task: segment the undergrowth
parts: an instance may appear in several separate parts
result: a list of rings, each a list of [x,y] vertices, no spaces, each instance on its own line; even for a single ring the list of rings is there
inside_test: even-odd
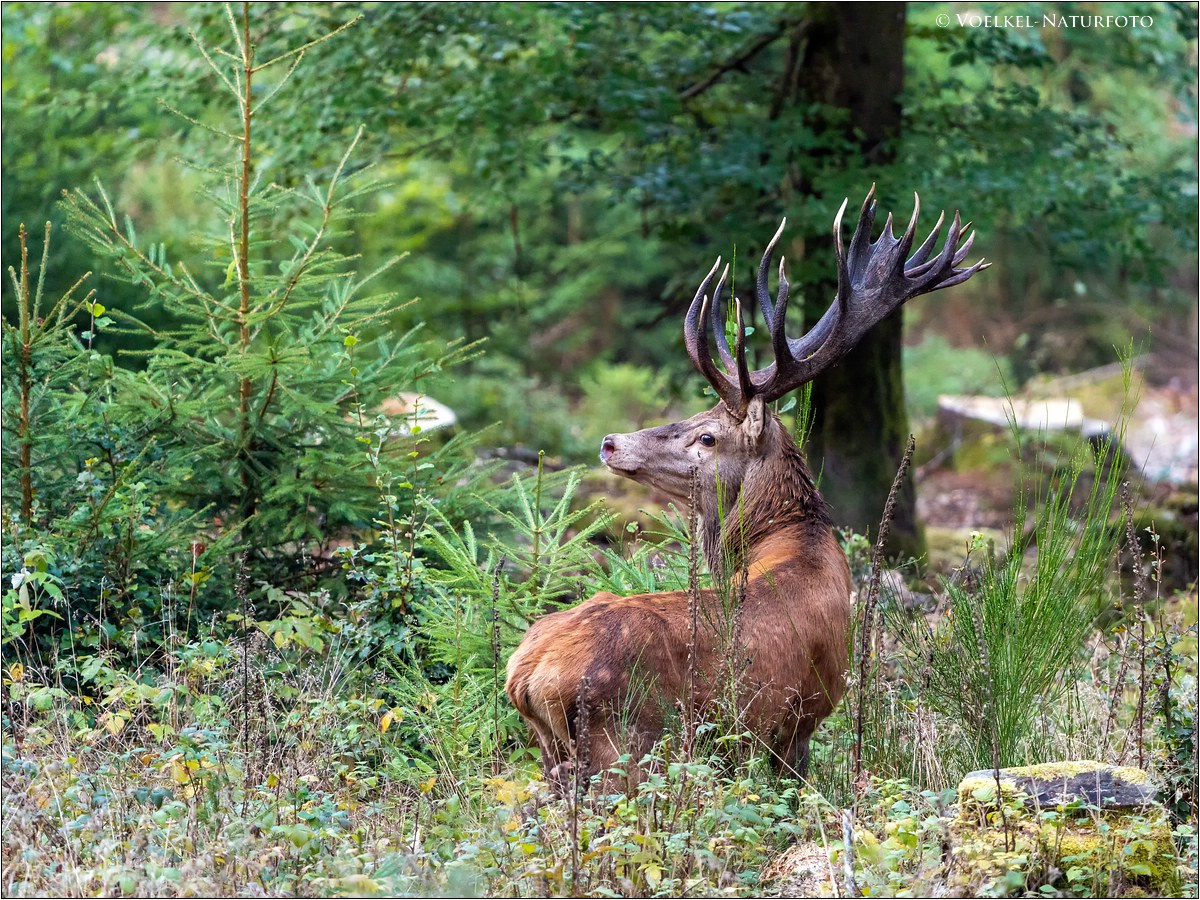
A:
[[[846,860],[857,890],[883,895],[947,888],[1018,895],[1044,886],[1076,896],[1100,895],[1112,885],[1108,872],[1018,858],[999,876],[949,852],[954,784],[964,771],[970,724],[924,703],[908,659],[882,627],[872,652],[859,777],[854,780],[854,708],[846,703],[817,732],[811,781],[781,779],[756,755],[753,738],[701,723],[712,751],[684,750],[682,735],[670,734],[645,759],[621,759],[651,774],[629,793],[603,794],[598,786],[561,800],[544,783],[517,716],[503,696],[503,662],[529,621],[555,604],[574,602],[581,585],[628,590],[676,588],[688,581],[687,525],[668,516],[655,539],[599,551],[590,541],[605,523],[571,504],[577,478],[556,481],[537,471],[512,480],[498,509],[508,528],[486,536],[452,526],[432,510],[421,519],[428,560],[412,576],[401,574],[387,554],[344,550],[343,570],[384,598],[396,576],[421,581],[412,626],[394,647],[361,655],[370,600],[350,605],[318,593],[291,597],[287,615],[195,639],[172,633],[165,653],[133,670],[63,649],[40,665],[6,665],[3,763],[6,895],[188,894],[608,896],[755,895],[788,888],[787,853],[809,846],[828,864],[818,880],[846,891]],[[1138,712],[1138,671],[1111,631],[1093,633],[1079,649],[1080,671],[1055,702],[1036,705],[1027,722],[1039,753],[1127,762],[1139,753],[1175,800],[1180,892],[1195,882],[1195,809],[1188,776],[1194,772],[1195,638],[1177,629],[1163,608],[1146,631],[1148,676],[1141,749],[1125,739]],[[1113,836],[1115,852],[1138,837],[1136,819]],[[72,671],[95,667],[89,682],[72,682]],[[251,606],[266,585],[246,586]]]

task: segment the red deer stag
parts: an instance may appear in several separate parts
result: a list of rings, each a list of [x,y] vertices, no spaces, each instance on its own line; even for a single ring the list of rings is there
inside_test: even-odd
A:
[[[777,297],[773,302],[768,289],[768,271],[783,225],[768,245],[758,269],[755,294],[772,341],[775,363],[751,373],[746,364],[741,304],[735,297],[737,330],[732,353],[725,335],[724,270],[710,299],[709,288],[720,258],[701,283],[683,323],[689,358],[721,399],[714,408],[678,423],[603,438],[599,455],[611,471],[656,488],[680,504],[692,503],[706,561],[718,587],[620,597],[604,591],[573,608],[548,614],[534,624],[508,662],[506,692],[535,734],[548,780],[565,790],[571,768],[581,780],[612,765],[624,751],[636,762],[662,732],[671,712],[698,714],[736,698],[742,724],[770,751],[778,768],[805,774],[813,730],[835,707],[845,690],[851,578],[845,557],[834,536],[827,507],[790,433],[767,405],[837,363],[876,323],[915,296],[965,282],[986,263],[960,267],[974,242],[956,213],[940,252],[933,255],[945,217],[909,258],[918,221],[919,199],[903,236],[894,237],[890,214],[878,240],[870,241],[876,208],[871,188],[848,248],[843,243],[844,202],[834,222],[839,287],[834,302],[814,327],[798,340],[784,336],[789,286],[780,260]],[[713,362],[710,333],[724,368]],[[730,683],[730,658],[741,669]],[[728,628],[731,596],[737,612]],[[732,682],[737,694],[721,692]]]

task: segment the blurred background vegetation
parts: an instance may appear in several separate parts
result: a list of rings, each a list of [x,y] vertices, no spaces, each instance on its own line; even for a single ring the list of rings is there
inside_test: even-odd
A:
[[[908,9],[899,129],[866,151],[798,68],[829,11],[820,5],[684,4],[285,4],[256,9],[262,44],[302,42],[362,14],[362,22],[312,52],[288,89],[286,112],[261,122],[260,178],[323,180],[360,124],[367,130],[352,167],[371,166],[384,187],[357,200],[357,217],[341,241],[369,270],[398,252],[410,257],[386,275],[388,289],[422,301],[391,317],[388,327],[402,331],[420,320],[439,340],[488,338],[485,353],[436,390],[472,426],[501,421],[495,440],[581,461],[608,429],[631,426],[700,391],[680,346],[678,321],[699,277],[718,253],[754,260],[783,214],[789,218],[785,249],[793,279],[808,287],[809,315],[824,308],[832,265],[826,234],[843,196],[855,203],[878,181],[882,207],[906,217],[913,189],[927,212],[960,207],[980,225],[979,253],[1002,263],[962,289],[924,298],[908,312],[906,372],[912,414],[929,414],[931,385],[960,370],[970,389],[997,384],[977,355],[990,355],[1017,385],[1040,373],[1074,371],[1113,361],[1113,346],[1133,342],[1185,369],[1195,357],[1195,7],[1191,4],[1121,4],[1119,12],[1151,18],[1152,27],[1101,28],[938,28],[938,13],[1012,12],[1006,5],[925,4]],[[219,109],[214,76],[192,51],[189,30],[203,37],[224,26],[222,8],[203,4],[15,4],[4,7],[3,254],[14,260],[17,226],[62,221],[61,192],[102,183],[116,206],[174,254],[191,248],[213,214],[195,197],[197,145]],[[76,236],[58,239],[48,276],[51,294],[92,270],[107,309],[133,311],[145,300],[138,288],[105,279],[105,267]],[[169,321],[165,309],[139,313],[156,327]],[[1034,18],[1059,8],[1036,4],[1019,12]],[[598,397],[636,405],[627,416]],[[111,337],[115,349],[137,346],[135,338]],[[223,275],[228,260],[212,259],[212,278]]]

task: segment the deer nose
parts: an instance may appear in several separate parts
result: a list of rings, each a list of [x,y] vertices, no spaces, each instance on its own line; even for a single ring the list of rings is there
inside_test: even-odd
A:
[[[602,462],[607,463],[616,449],[616,445],[615,436],[611,434],[603,438],[600,449],[600,458]]]

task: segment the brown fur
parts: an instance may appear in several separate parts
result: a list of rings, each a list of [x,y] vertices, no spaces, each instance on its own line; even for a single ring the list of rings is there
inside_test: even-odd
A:
[[[689,686],[688,658],[691,628],[687,591],[619,597],[602,592],[574,608],[549,614],[534,624],[508,662],[506,689],[511,700],[529,724],[542,750],[544,769],[553,780],[573,764],[585,775],[606,769],[627,749],[636,761],[663,732],[668,715],[685,708],[690,687],[696,715],[712,714],[711,705],[727,698],[731,658],[738,669],[737,696],[742,721],[772,754],[779,767],[805,772],[810,738],[818,723],[833,710],[845,690],[851,582],[846,560],[832,533],[827,510],[797,447],[778,419],[756,399],[741,420],[722,405],[683,422],[605,439],[601,456],[613,471],[660,488],[681,503],[690,500],[693,470],[698,473],[697,510],[705,555],[717,584],[733,585],[699,592],[695,679]],[[586,676],[587,743],[578,747],[580,686]]]

